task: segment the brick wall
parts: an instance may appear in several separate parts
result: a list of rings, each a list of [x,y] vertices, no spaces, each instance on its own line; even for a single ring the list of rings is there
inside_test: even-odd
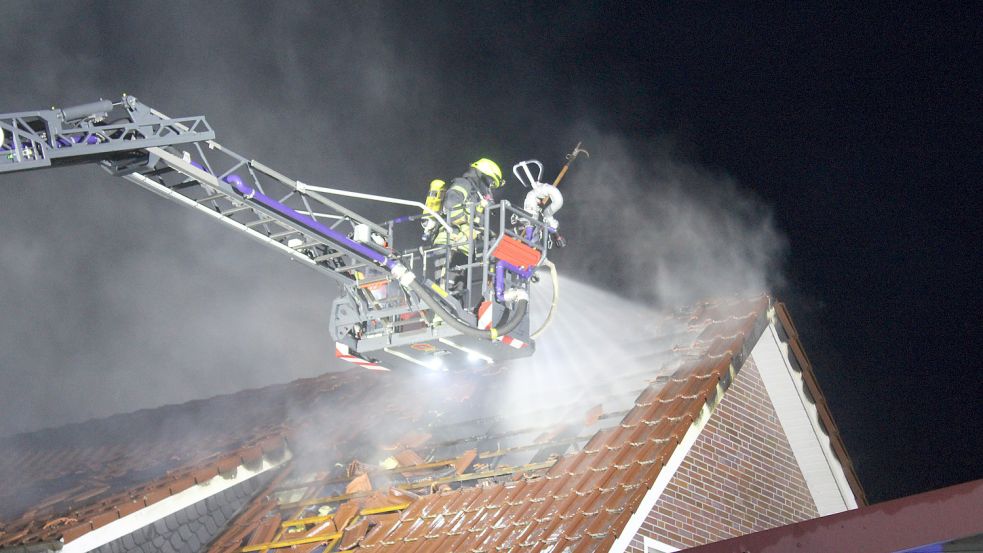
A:
[[[682,464],[639,530],[627,551],[643,552],[641,534],[678,548],[690,547],[817,517],[818,513],[753,360],[749,357]]]

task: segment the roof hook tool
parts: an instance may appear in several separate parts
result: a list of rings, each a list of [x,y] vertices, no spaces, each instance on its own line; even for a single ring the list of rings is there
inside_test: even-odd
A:
[[[544,170],[543,164],[537,160],[526,160],[515,164],[513,167],[513,172],[522,185],[527,188],[537,188],[541,181]],[[553,187],[558,187],[568,170],[572,162],[582,153],[589,158],[590,155],[588,151],[582,148],[582,142],[578,142],[572,152],[566,155],[566,162],[552,183]],[[529,166],[534,166],[537,170],[535,176]]]
[[[581,153],[589,158],[591,154],[586,150],[581,148],[583,142],[578,142],[578,143],[570,154],[565,155],[567,160],[552,184],[554,187],[558,187],[568,170],[570,165]]]
[[[559,210],[562,205],[562,198],[557,190],[560,183],[566,174],[572,162],[582,153],[589,158],[590,156],[589,152],[581,147],[583,142],[578,141],[578,143],[570,153],[566,155],[566,161],[552,184],[554,193],[546,195],[539,202],[540,208],[545,210],[552,202],[554,212]],[[565,241],[563,237],[554,231],[553,236],[554,243],[561,248],[565,246]]]

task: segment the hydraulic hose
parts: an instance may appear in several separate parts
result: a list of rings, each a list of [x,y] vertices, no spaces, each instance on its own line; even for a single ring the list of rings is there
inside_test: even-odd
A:
[[[493,327],[489,330],[484,330],[473,327],[458,318],[446,308],[420,283],[415,280],[409,283],[408,288],[417,294],[424,303],[428,306],[453,328],[463,334],[481,339],[494,340],[511,332],[516,328],[525,316],[528,305],[528,299],[522,299],[518,300],[507,321],[498,328]]]
[[[550,261],[546,259],[545,264],[549,269],[551,277],[553,293],[550,308],[547,317],[539,328],[530,334],[530,338],[535,339],[539,337],[551,323],[555,314],[559,297],[559,284],[557,272],[555,265]]]
[[[226,176],[223,180],[245,199],[261,206],[287,218],[328,239],[340,248],[368,259],[387,269],[392,272],[399,263],[395,260],[389,259],[384,255],[360,243],[353,240],[333,229],[326,226],[309,216],[302,214],[280,202],[246,185],[238,175],[233,174]],[[197,168],[205,170],[202,166]],[[197,165],[193,161],[191,165]]]

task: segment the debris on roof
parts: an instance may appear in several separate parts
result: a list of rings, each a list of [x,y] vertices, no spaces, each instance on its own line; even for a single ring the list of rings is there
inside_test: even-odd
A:
[[[350,481],[345,488],[345,494],[352,494],[371,491],[373,487],[370,479],[368,473],[362,473]]]
[[[378,489],[413,491],[414,497],[380,511],[362,507],[366,492],[353,492],[325,481],[313,482],[297,501],[295,484],[288,484],[292,500],[272,503],[270,511],[300,522],[324,506],[360,505],[357,516],[314,543],[337,548],[336,540],[348,548],[378,551],[480,551],[498,549],[538,549],[591,551],[608,549],[698,414],[723,391],[734,376],[735,363],[746,357],[766,321],[767,297],[749,301],[701,308],[708,318],[695,312],[661,325],[660,330],[672,327],[675,338],[668,351],[650,352],[648,363],[639,370],[597,370],[592,381],[579,388],[566,382],[555,385],[569,388],[568,402],[555,405],[526,405],[527,413],[503,413],[450,425],[430,424],[426,437],[412,441],[412,451],[421,453],[416,469],[401,462],[391,469],[377,468],[372,475]],[[259,535],[237,540],[219,538],[212,547],[213,553],[281,543],[267,542]],[[314,530],[316,522],[308,522],[304,529]],[[410,445],[403,441],[389,450]],[[589,390],[606,390],[592,395]]]

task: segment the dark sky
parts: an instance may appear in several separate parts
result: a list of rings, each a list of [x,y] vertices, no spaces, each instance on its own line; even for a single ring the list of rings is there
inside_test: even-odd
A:
[[[594,154],[569,179],[564,226],[573,244],[557,258],[564,273],[654,305],[764,286],[788,303],[868,496],[878,501],[982,477],[980,415],[983,326],[980,274],[981,72],[983,30],[977,7],[955,5],[860,7],[805,3],[782,9],[688,3],[565,3],[551,8],[463,3],[438,9],[418,3],[64,3],[12,2],[0,24],[2,112],[39,109],[131,93],[168,114],[207,116],[222,143],[304,181],[419,198],[430,178],[452,176],[477,156],[512,161],[535,156],[553,167],[580,137]],[[329,356],[325,311],[334,291],[317,276],[94,168],[80,167],[4,177],[0,183],[0,366],[2,434],[318,374]],[[682,228],[705,237],[687,243]]]

